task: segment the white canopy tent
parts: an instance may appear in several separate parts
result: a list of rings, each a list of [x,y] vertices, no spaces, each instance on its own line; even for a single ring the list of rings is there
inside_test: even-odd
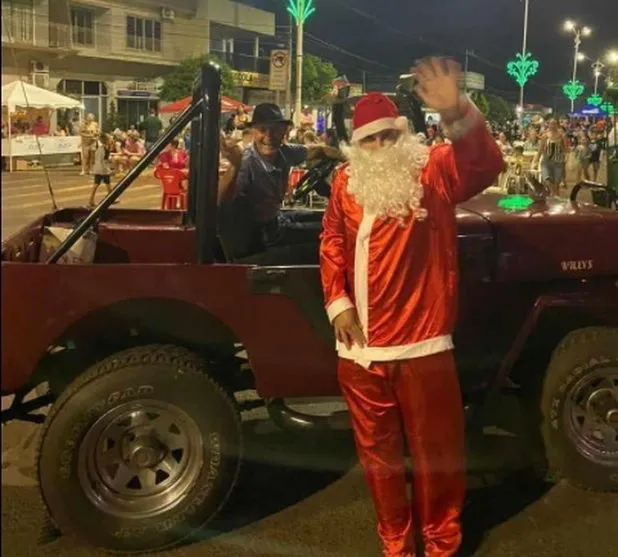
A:
[[[2,107],[6,108],[7,116],[7,124],[9,168],[13,171],[13,159],[11,114],[18,109],[48,109],[52,110],[65,109],[76,109],[83,110],[84,106],[82,102],[66,96],[36,86],[21,80],[17,80],[2,87]],[[38,136],[35,140],[37,144],[39,154],[45,154]],[[5,149],[3,148],[3,155],[5,155]]]
[[[14,112],[16,107],[23,108],[48,108],[56,110],[59,109],[83,109],[84,105],[79,101],[69,97],[44,89],[23,81],[18,80],[2,87],[2,106],[7,108],[9,113]]]

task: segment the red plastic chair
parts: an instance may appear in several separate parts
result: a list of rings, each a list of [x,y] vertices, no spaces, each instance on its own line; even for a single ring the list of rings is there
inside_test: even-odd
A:
[[[290,172],[288,181],[288,185],[287,194],[291,194],[296,186],[305,174],[307,172],[306,169],[298,168],[293,168]]]
[[[186,176],[183,171],[176,169],[164,169],[159,166],[155,170],[154,176],[161,182],[163,191],[161,208],[165,210],[178,210],[176,209],[186,210],[187,200],[187,192],[182,187],[182,182],[186,180]]]

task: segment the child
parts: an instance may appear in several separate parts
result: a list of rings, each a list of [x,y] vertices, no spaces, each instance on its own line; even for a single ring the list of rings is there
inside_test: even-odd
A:
[[[582,132],[579,138],[578,144],[575,148],[575,157],[577,172],[577,182],[581,182],[582,176],[586,180],[590,180],[589,172],[589,168],[592,156],[592,151],[590,147],[590,141],[586,133]]]
[[[112,171],[111,166],[110,157],[113,146],[113,139],[111,135],[106,133],[102,133],[97,140],[94,152],[93,172],[94,178],[94,182],[90,197],[88,204],[88,208],[93,208],[95,205],[95,195],[97,190],[101,183],[105,184],[108,194],[111,193],[111,186],[110,179]]]
[[[524,166],[525,162],[524,153],[524,147],[520,145],[513,147],[512,154],[508,159],[507,182],[507,193],[512,194],[521,194],[526,193],[526,189],[524,177]]]

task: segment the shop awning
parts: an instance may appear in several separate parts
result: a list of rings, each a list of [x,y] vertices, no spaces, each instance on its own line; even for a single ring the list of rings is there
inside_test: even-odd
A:
[[[186,97],[186,98],[179,100],[165,106],[160,109],[160,113],[177,113],[181,112],[188,107],[191,102],[192,97]],[[221,98],[221,112],[231,112],[236,110],[240,106],[244,107],[245,111],[249,111],[253,108],[229,97],[223,96]]]
[[[8,108],[9,112],[14,112],[16,107],[23,108],[35,108],[68,109],[75,108],[80,109],[84,108],[83,104],[79,101],[69,97],[44,89],[23,81],[17,80],[2,87],[2,106]]]

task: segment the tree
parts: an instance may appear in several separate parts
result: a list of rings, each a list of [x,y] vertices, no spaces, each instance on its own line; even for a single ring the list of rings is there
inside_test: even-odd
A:
[[[304,102],[311,103],[317,103],[323,100],[332,89],[332,82],[337,76],[337,70],[330,62],[323,60],[317,56],[305,54],[303,57],[303,73],[302,96]],[[292,84],[295,84],[296,66],[296,58],[294,58],[292,65]]]
[[[117,128],[125,129],[121,125],[121,119],[118,114],[117,109],[116,102],[112,100],[109,105],[106,119],[103,126],[103,130],[108,133],[112,132]]]
[[[506,100],[499,96],[491,94],[486,94],[486,98],[488,102],[489,107],[487,115],[487,120],[501,124],[513,119],[515,115],[513,108]]]
[[[159,93],[162,100],[167,101],[173,101],[181,99],[191,95],[195,79],[198,77],[200,68],[204,63],[213,62],[219,65],[221,69],[222,85],[221,94],[234,96],[236,88],[232,71],[230,66],[218,60],[215,56],[209,55],[204,56],[184,59],[180,63],[173,71],[163,77],[164,81]]]
[[[489,113],[489,103],[487,98],[485,94],[479,91],[475,91],[470,94],[471,99],[475,103],[479,110],[483,115],[483,116],[487,117]]]

